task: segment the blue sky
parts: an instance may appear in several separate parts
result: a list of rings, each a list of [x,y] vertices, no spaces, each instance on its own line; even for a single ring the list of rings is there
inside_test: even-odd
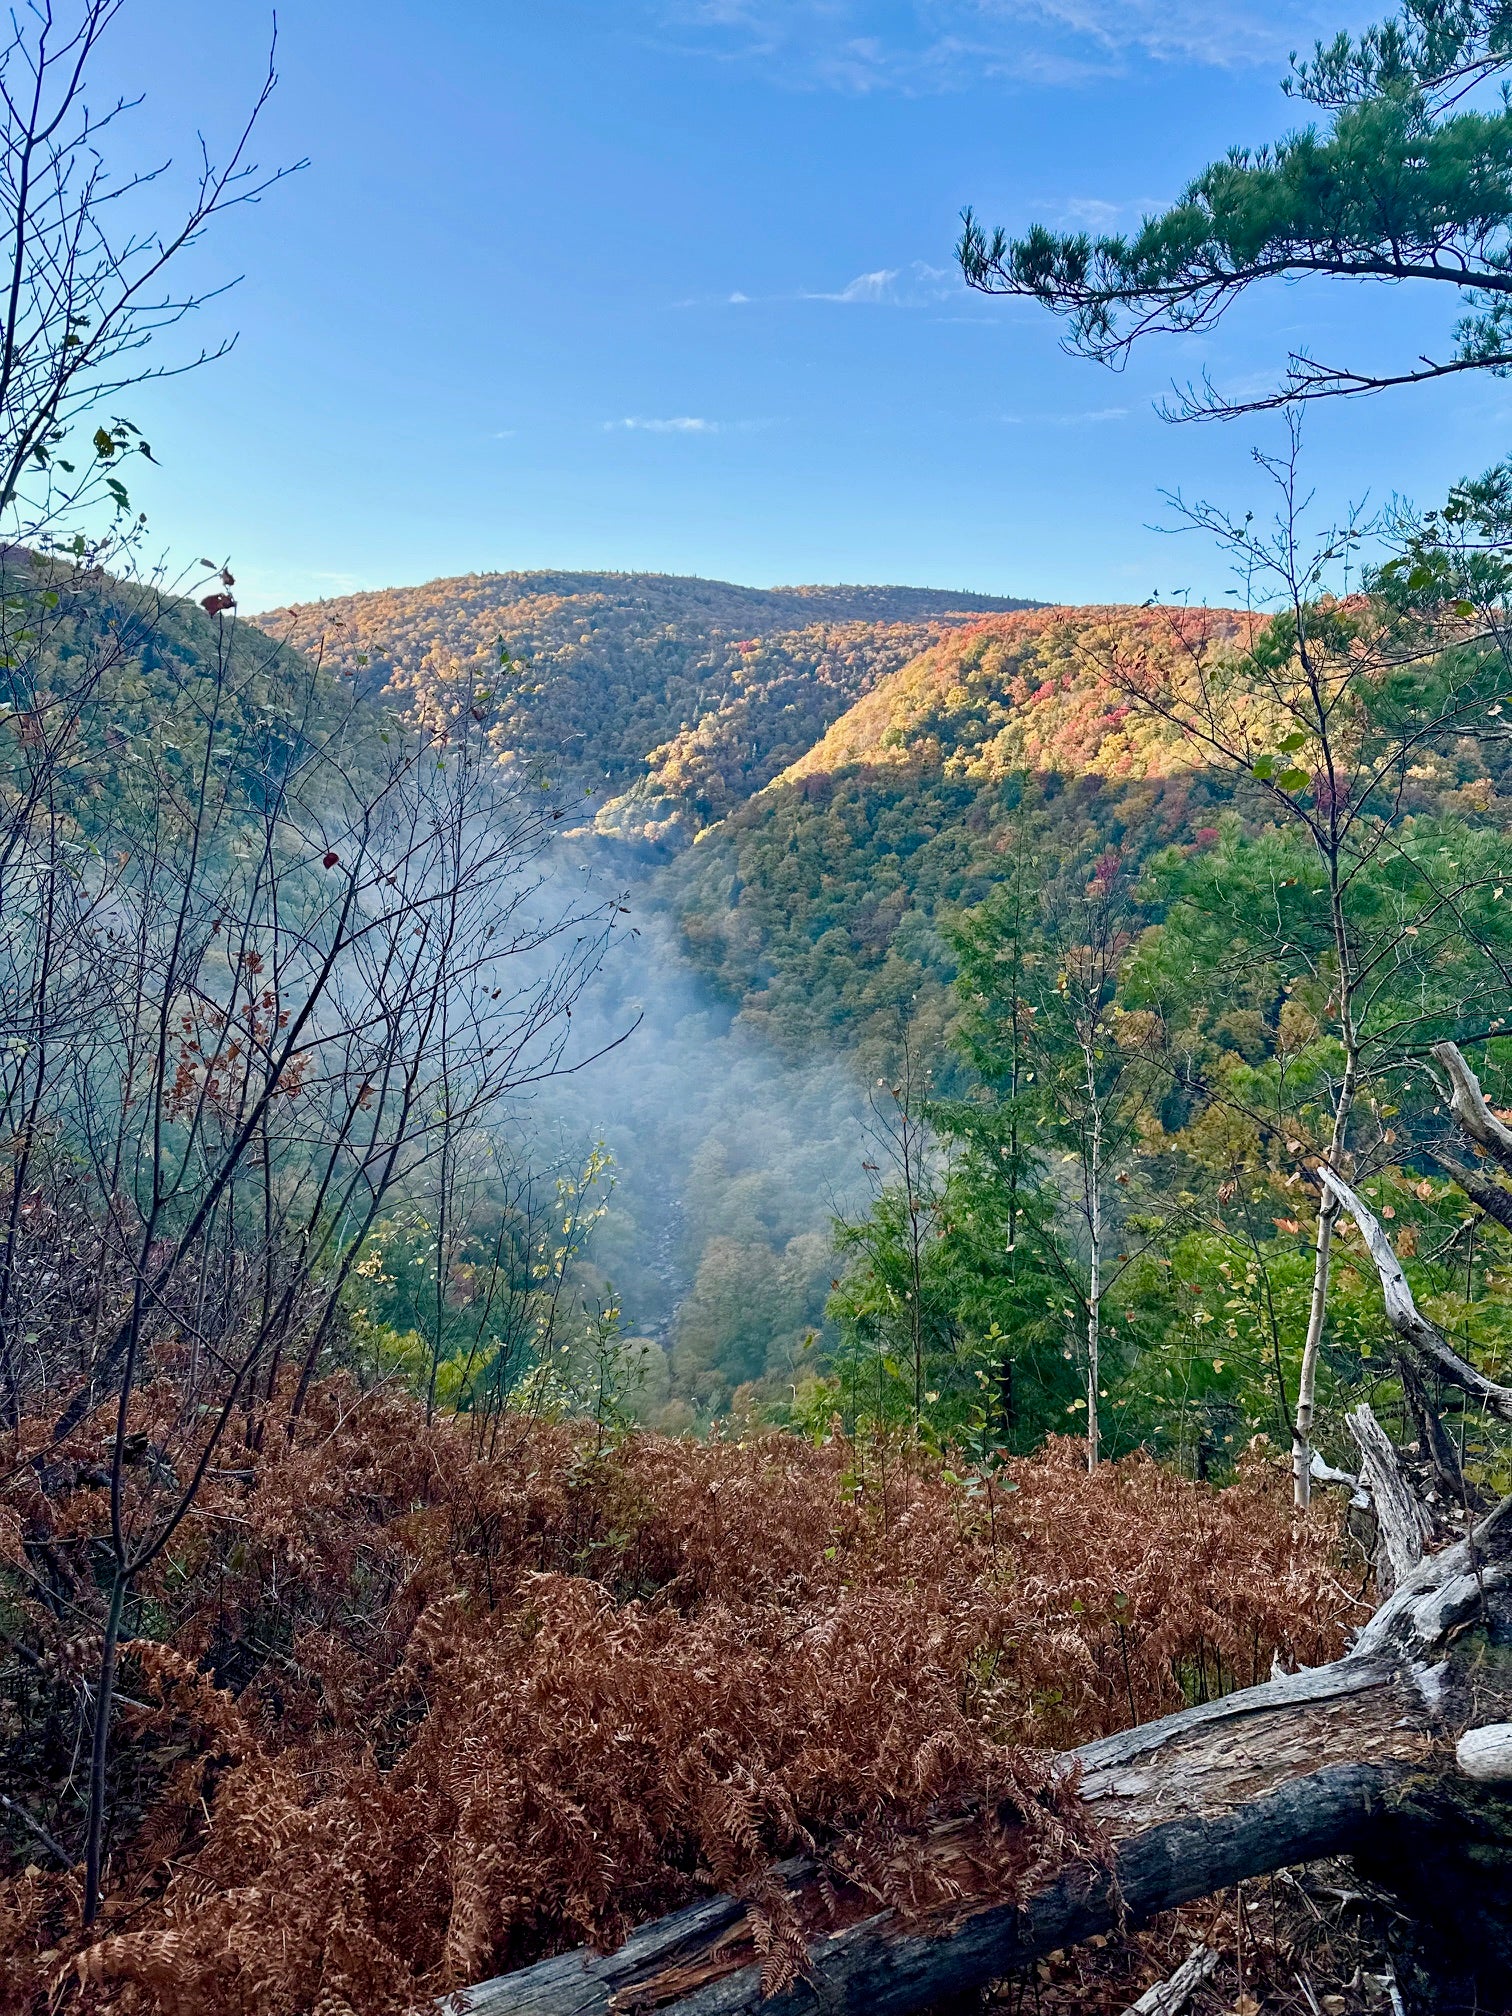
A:
[[[1201,545],[1161,534],[1162,488],[1246,503],[1257,493],[1248,450],[1275,443],[1275,423],[1172,429],[1150,410],[1167,383],[1209,367],[1225,388],[1259,385],[1297,342],[1354,364],[1444,349],[1455,300],[1311,282],[1247,302],[1213,337],[1150,348],[1119,375],[1065,356],[1043,312],[968,295],[950,261],[959,209],[970,201],[988,222],[1130,224],[1228,143],[1271,138],[1297,116],[1277,89],[1289,49],[1370,14],[1317,0],[367,0],[286,0],[279,17],[281,83],[258,144],[262,159],[311,163],[195,253],[202,285],[245,274],[235,291],[201,311],[199,335],[241,332],[234,354],[211,369],[136,398],[162,467],[138,486],[156,536],[181,557],[230,554],[248,607],[485,568],[606,567],[708,574],[749,582],[894,581],[1068,600],[1141,600],[1154,589],[1221,593],[1222,568]],[[1322,509],[1402,491],[1426,502],[1507,447],[1512,385],[1451,383],[1313,413],[1307,450]],[[147,91],[132,147],[187,158],[197,126],[215,143],[257,83],[270,17],[248,0],[134,0],[110,47],[111,81]]]

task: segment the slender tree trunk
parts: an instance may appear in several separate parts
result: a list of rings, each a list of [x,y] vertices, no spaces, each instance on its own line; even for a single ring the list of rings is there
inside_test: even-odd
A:
[[[1094,1208],[1087,1330],[1087,1399],[1088,1413],[1087,1436],[1088,1471],[1096,1470],[1100,1455],[1099,1382],[1100,1364],[1101,1230]]]
[[[100,1908],[109,1747],[109,1731],[121,1625],[129,1577],[125,1564],[116,1566],[99,1662],[90,1763],[88,1813],[85,1858],[85,1895],[83,1922],[86,1927],[94,1925]]]
[[[1102,1109],[1097,1096],[1094,1037],[1084,1045],[1091,1121],[1090,1154],[1087,1170],[1087,1218],[1090,1244],[1087,1320],[1087,1461],[1089,1472],[1096,1470],[1100,1456],[1100,1306],[1102,1290]]]
[[[1340,1206],[1326,1188],[1320,1203],[1308,1324],[1299,1379],[1293,1438],[1294,1503],[1300,1511],[1310,1504],[1316,1379],[1327,1308],[1333,1233]],[[1328,1154],[1329,1166],[1340,1172],[1358,1080],[1358,1038],[1353,1018],[1350,955],[1336,861],[1329,860],[1334,936],[1339,968],[1340,1026],[1345,1052],[1345,1067],[1336,1104]]]
[[[1293,1429],[1294,1504],[1304,1510],[1310,1503],[1313,1423],[1317,1367],[1325,1321],[1333,1231],[1339,1207],[1326,1195],[1320,1206],[1316,1239],[1314,1272]]]

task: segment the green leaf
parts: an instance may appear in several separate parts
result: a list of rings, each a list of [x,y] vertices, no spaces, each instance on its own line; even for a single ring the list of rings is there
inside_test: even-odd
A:
[[[1278,743],[1279,752],[1292,753],[1304,746],[1308,739],[1308,735],[1306,730],[1299,729],[1289,734]]]
[[[1261,781],[1266,781],[1271,778],[1274,768],[1274,758],[1269,755],[1264,755],[1255,761],[1252,767],[1252,774]]]
[[[112,436],[103,428],[97,428],[93,438],[93,446],[100,459],[107,460],[114,456],[117,445]]]
[[[1311,781],[1310,772],[1297,768],[1288,768],[1282,772],[1276,780],[1280,788],[1289,792],[1296,792],[1308,786]]]

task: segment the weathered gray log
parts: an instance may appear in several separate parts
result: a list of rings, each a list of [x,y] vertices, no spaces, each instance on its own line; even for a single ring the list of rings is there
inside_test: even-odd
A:
[[[1361,1403],[1346,1416],[1346,1423],[1361,1455],[1360,1485],[1370,1496],[1377,1527],[1376,1570],[1378,1586],[1388,1594],[1417,1567],[1432,1536],[1432,1522],[1402,1472],[1397,1453],[1368,1404]]]
[[[1359,1476],[1328,1464],[1315,1447],[1310,1454],[1310,1470],[1312,1481],[1316,1484],[1340,1486],[1351,1492],[1351,1503],[1361,1508],[1368,1507],[1370,1503],[1369,1493],[1363,1489]]]
[[[1455,1765],[1453,1742],[1465,1723],[1493,1723],[1512,1713],[1512,1682],[1494,1664],[1463,1685],[1453,1669],[1470,1640],[1466,1631],[1512,1581],[1512,1501],[1505,1501],[1462,1542],[1416,1564],[1360,1634],[1350,1653],[1330,1666],[1298,1672],[1092,1743],[1066,1757],[1079,1776],[1078,1794],[1111,1843],[1108,1865],[1074,1864],[1019,1904],[964,1897],[942,1921],[906,1924],[891,1910],[866,1909],[861,1899],[826,1924],[826,1888],[807,1864],[782,1872],[810,1939],[807,1980],[765,2001],[749,1923],[741,1902],[722,1896],[643,1927],[613,1955],[572,1952],[479,1985],[464,1998],[470,2016],[622,2016],[659,2009],[673,2016],[902,2016],[974,1990],[1044,1954],[1292,1863],[1372,1847],[1378,1854],[1408,1820],[1431,1829],[1439,1810],[1477,1792]],[[943,1826],[929,1848],[955,1870],[953,1831]]]
[[[1379,1221],[1343,1178],[1324,1166],[1317,1171],[1323,1188],[1355,1219],[1380,1279],[1388,1322],[1424,1363],[1447,1382],[1470,1394],[1490,1412],[1512,1421],[1512,1389],[1488,1378],[1455,1351],[1438,1330],[1418,1309],[1397,1255]]]
[[[1461,1771],[1471,1779],[1502,1786],[1512,1784],[1512,1723],[1494,1723],[1469,1730],[1461,1736],[1456,1746],[1456,1761]]]
[[[1450,1110],[1465,1135],[1506,1167],[1512,1168],[1512,1131],[1490,1109],[1477,1078],[1454,1042],[1442,1041],[1432,1046],[1434,1056],[1444,1068],[1451,1087]]]
[[[1175,2016],[1186,2007],[1199,1987],[1208,1979],[1218,1964],[1220,1956],[1215,1949],[1202,1944],[1166,1980],[1155,1984],[1124,2012],[1124,2016]]]
[[[1229,1812],[1163,1822],[1119,1847],[1110,1872],[1073,1867],[1021,1907],[1001,1904],[976,1911],[949,1932],[902,1928],[891,1911],[877,1912],[813,1942],[808,1981],[764,2000],[742,1907],[723,1899],[647,1926],[611,1956],[572,1953],[469,1990],[465,2005],[471,2016],[607,2016],[611,2013],[673,2008],[679,2016],[806,2016],[817,2009],[881,2016],[906,2016],[954,1995],[966,1993],[1052,1949],[1078,1943],[1120,1922],[1119,1898],[1133,1923],[1274,1867],[1354,1847],[1372,1816],[1383,1813],[1393,1780],[1377,1765],[1327,1766]]]
[[[1507,1229],[1512,1231],[1512,1192],[1442,1151],[1432,1150],[1433,1160],[1480,1210]]]

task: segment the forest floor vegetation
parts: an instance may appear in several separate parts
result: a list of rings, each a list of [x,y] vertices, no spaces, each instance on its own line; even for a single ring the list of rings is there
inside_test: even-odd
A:
[[[222,1448],[190,1516],[135,1595],[125,1633],[104,1909],[92,1932],[79,1923],[80,1770],[65,1741],[91,1665],[76,1619],[101,1544],[103,1416],[89,1416],[58,1446],[44,1421],[21,1426],[13,1459],[24,1466],[4,1526],[0,1711],[8,1804],[0,1815],[0,2008],[209,2016],[398,2016],[463,1985],[581,1943],[612,1946],[635,1924],[719,1889],[746,1897],[772,1983],[792,1979],[802,1953],[767,1871],[791,1853],[815,1853],[832,1876],[909,1911],[937,1907],[919,1837],[943,1817],[963,1821],[982,1886],[1011,1896],[1068,1856],[1099,1858],[1103,1849],[1051,1761],[1053,1752],[1294,1665],[1328,1660],[1369,1605],[1331,1508],[1293,1515],[1282,1463],[1257,1449],[1225,1489],[1188,1482],[1141,1455],[1087,1474],[1080,1443],[1059,1440],[977,1482],[916,1456],[782,1435],[698,1443],[513,1417],[435,1417],[407,1394],[335,1376],[316,1387],[297,1424],[277,1405]],[[149,1385],[134,1397],[132,1488],[151,1489],[155,1412],[168,1398]]]

